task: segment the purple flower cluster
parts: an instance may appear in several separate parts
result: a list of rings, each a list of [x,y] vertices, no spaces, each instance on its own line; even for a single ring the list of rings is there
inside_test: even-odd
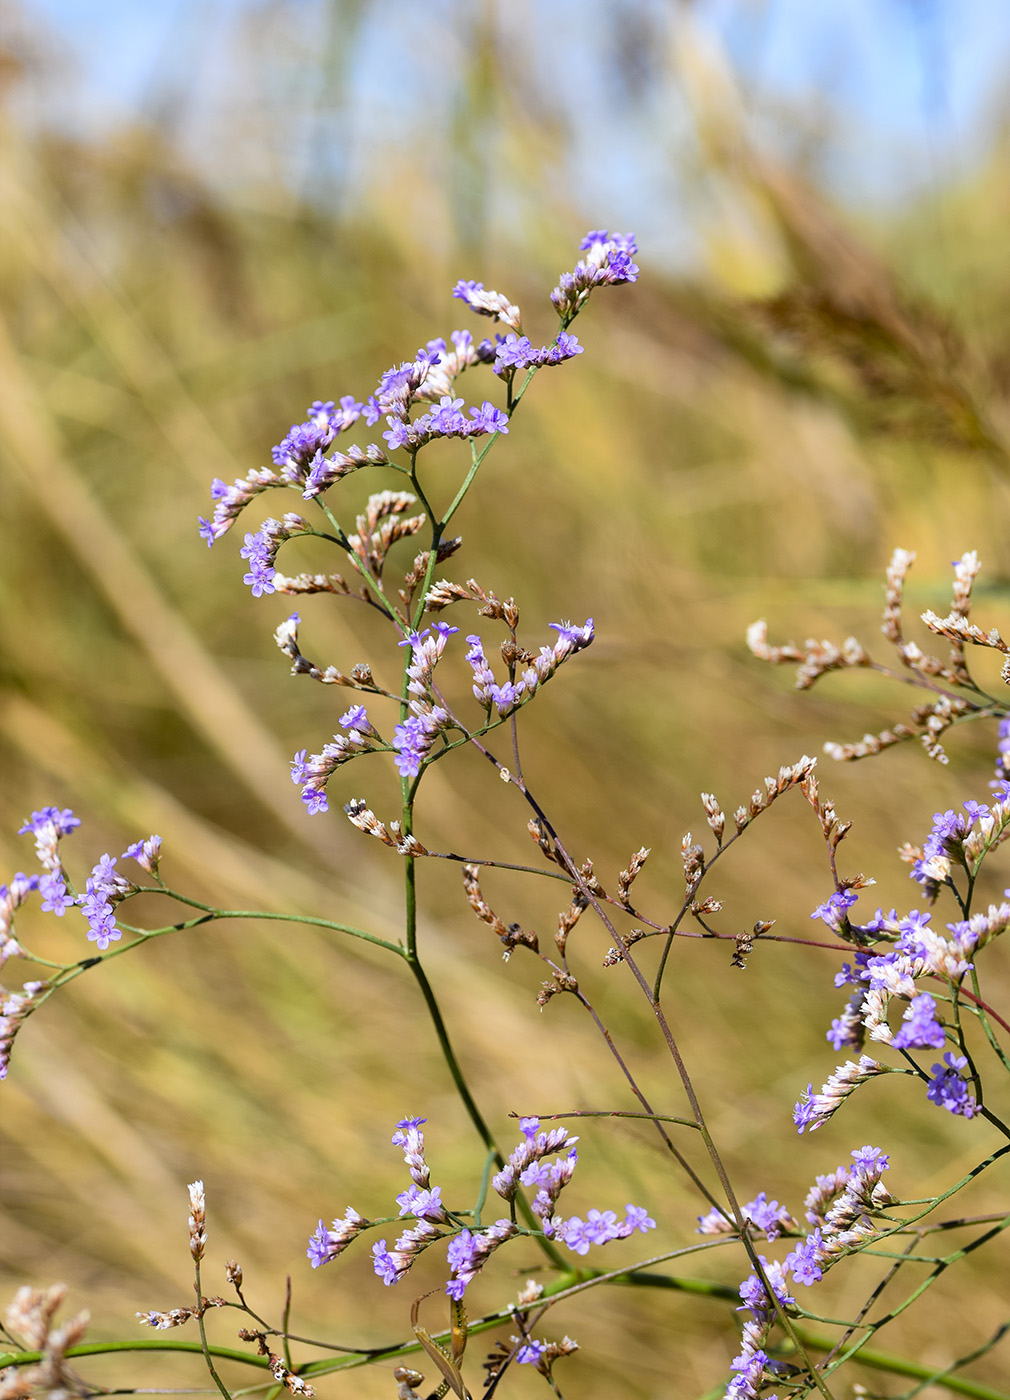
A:
[[[810,915],[811,919],[819,918],[833,930],[837,932],[843,931],[849,924],[847,911],[854,906],[859,896],[850,888],[832,894],[827,901],[818,906]]]
[[[45,869],[52,872],[60,869],[59,841],[63,836],[71,834],[81,823],[71,810],[48,806],[36,812],[19,828],[19,834],[32,834],[35,839],[36,855]]]
[[[466,639],[471,646],[466,658],[474,674],[473,694],[489,714],[492,705],[497,708],[499,715],[504,715],[517,705],[526,687],[522,681],[515,683],[508,681],[501,685],[496,682],[493,672],[485,657],[482,640],[479,635],[473,634]]]
[[[754,1272],[740,1285],[741,1309],[751,1312],[743,1325],[742,1349],[730,1365],[734,1374],[725,1392],[725,1400],[756,1400],[767,1380],[776,1374],[765,1345],[776,1315],[776,1305],[787,1309],[796,1305],[788,1280],[809,1287],[820,1280],[825,1270],[842,1257],[861,1248],[878,1233],[871,1217],[881,1213],[893,1200],[880,1178],[889,1165],[889,1159],[880,1149],[868,1146],[852,1151],[853,1165],[819,1177],[806,1199],[806,1218],[814,1228],[782,1261],[770,1261],[759,1255],[763,1278]]]
[[[793,1119],[800,1134],[809,1127],[812,1132],[825,1123],[860,1084],[885,1071],[882,1064],[863,1054],[857,1062],[849,1061],[838,1067],[825,1083],[819,1093],[815,1093],[811,1082],[803,1096],[794,1106]]]
[[[393,414],[386,415],[389,429],[382,434],[390,451],[403,447],[414,452],[436,438],[460,438],[470,440],[493,433],[508,434],[508,416],[489,401],[484,401],[480,407],[470,407],[468,420],[462,411],[463,399],[446,394],[442,396],[435,411],[423,414],[413,420]]]
[[[136,886],[115,872],[116,859],[105,853],[94,867],[86,882],[85,893],[79,900],[89,927],[88,940],[96,942],[99,951],[105,951],[111,942],[120,940],[122,934],[116,923],[114,907],[128,894],[135,890]]]
[[[432,1185],[424,1148],[423,1117],[401,1119],[391,1141],[402,1150],[412,1183],[396,1197],[400,1216],[412,1216],[416,1224],[401,1233],[391,1249],[384,1238],[372,1244],[373,1269],[386,1285],[393,1285],[407,1274],[419,1252],[454,1230],[446,1248],[450,1275],[445,1292],[457,1302],[493,1252],[521,1230],[512,1220],[503,1218],[484,1228],[459,1228],[459,1220],[444,1207],[440,1187]],[[645,1209],[629,1204],[622,1220],[612,1211],[589,1210],[585,1220],[575,1216],[565,1220],[553,1211],[559,1193],[570,1179],[578,1158],[572,1145],[577,1141],[562,1127],[541,1131],[537,1118],[520,1119],[523,1138],[492,1183],[496,1192],[511,1204],[521,1186],[538,1188],[531,1208],[541,1221],[545,1235],[556,1237],[581,1256],[594,1246],[656,1228]],[[316,1268],[336,1257],[369,1222],[349,1208],[343,1219],[334,1220],[329,1229],[321,1219],[308,1244],[308,1259]],[[568,1150],[553,1161],[546,1160],[564,1148]]]
[[[451,1240],[447,1248],[447,1258],[451,1271],[451,1276],[445,1287],[446,1294],[457,1302],[461,1300],[466,1288],[483,1266],[490,1254],[506,1241],[518,1234],[518,1228],[511,1220],[502,1218],[486,1229],[476,1232],[464,1229]]]
[[[960,1072],[968,1066],[966,1057],[949,1052],[943,1056],[943,1062],[932,1065],[933,1077],[927,1090],[927,1099],[953,1114],[971,1118],[979,1111],[979,1105],[971,1092],[971,1080],[963,1077]]]
[[[934,814],[934,823],[922,846],[921,857],[913,861],[911,875],[930,898],[935,898],[941,886],[950,881],[952,863],[961,866],[965,865],[965,843],[975,827],[991,824],[992,814],[989,807],[969,799],[963,803],[965,814],[958,813],[951,809]]]
[[[518,705],[524,694],[527,700],[548,680],[568,657],[590,645],[594,639],[594,624],[591,618],[580,628],[567,622],[548,624],[560,634],[553,647],[542,646],[537,657],[533,659],[522,673],[520,680],[499,685],[484,653],[482,640],[478,634],[466,637],[470,647],[467,659],[474,673],[473,694],[488,713],[493,705],[502,716]]]
[[[411,647],[411,658],[407,670],[411,715],[394,729],[393,747],[397,752],[396,765],[401,776],[416,777],[437,736],[451,725],[452,719],[448,711],[436,701],[432,689],[432,679],[435,666],[442,656],[449,638],[460,630],[443,622],[438,622],[422,633],[412,633],[399,645]]]
[[[558,286],[551,293],[551,302],[567,324],[578,314],[594,288],[600,286],[634,282],[638,279],[639,269],[632,259],[638,248],[633,234],[610,233],[605,230],[594,230],[587,234],[579,246],[587,255],[577,262],[574,269],[561,275]]]
[[[341,398],[339,410],[333,401],[315,401],[309,408],[306,422],[292,426],[285,438],[272,449],[271,455],[276,466],[288,475],[288,480],[300,480],[313,465],[321,453],[331,446],[337,436],[358,421],[365,407],[348,395]],[[371,424],[377,419],[372,416]]]
[[[87,879],[84,894],[79,896],[70,893],[61,862],[59,840],[77,828],[81,821],[68,809],[46,807],[36,813],[20,828],[19,834],[31,833],[35,836],[36,852],[45,873],[38,877],[16,876],[11,887],[0,886],[0,966],[9,954],[21,951],[11,934],[13,912],[31,892],[38,891],[42,895],[41,910],[61,917],[71,907],[80,906],[88,924],[88,940],[96,942],[99,950],[104,951],[122,936],[116,924],[114,906],[138,887],[115,871],[117,858],[104,854]],[[146,869],[155,872],[162,838],[153,835],[145,841],[130,846],[121,858],[135,858]]]
[[[413,453],[433,439],[446,437],[467,440],[508,431],[508,414],[487,400],[463,413],[463,400],[452,395],[455,379],[468,368],[487,363],[500,375],[521,367],[556,365],[583,352],[576,338],[563,329],[554,344],[536,349],[522,331],[519,308],[498,292],[486,290],[481,282],[459,280],[452,293],[479,314],[489,316],[508,327],[508,334],[476,344],[469,330],[453,331],[448,341],[441,337],[428,341],[413,358],[385,370],[374,393],[362,403],[349,394],[335,401],[314,401],[304,422],[293,425],[272,451],[274,468],[256,468],[230,485],[216,478],[211,485],[212,517],[200,519],[200,534],[210,546],[228,531],[249,502],[265,490],[284,487],[299,489],[305,499],[313,499],[350,473],[364,467],[389,465],[387,452],[402,447]],[[580,243],[585,255],[551,295],[568,325],[595,286],[635,281],[639,271],[631,259],[637,248],[633,236],[591,231]],[[254,596],[271,592],[273,557],[256,531],[245,541]],[[340,451],[333,447],[338,437],[361,420],[370,428],[386,418],[386,449],[373,443]],[[438,407],[411,419],[411,409],[422,401]]]
[[[563,1220],[556,1228],[558,1236],[565,1245],[574,1252],[581,1255],[587,1254],[591,1245],[601,1245],[617,1239],[628,1238],[637,1230],[644,1234],[657,1227],[655,1220],[648,1215],[646,1209],[627,1203],[624,1219],[619,1219],[614,1211],[590,1209],[585,1221],[576,1216]]]
[[[493,367],[496,374],[501,375],[507,371],[522,368],[537,368],[557,365],[584,352],[584,348],[579,343],[576,336],[562,331],[553,345],[534,348],[528,337],[511,333],[498,341]]]
[[[281,521],[271,518],[267,519],[256,532],[246,532],[240,555],[249,562],[249,571],[243,577],[243,582],[250,586],[253,596],[258,597],[274,592],[276,571],[274,567],[276,556],[281,544],[293,535],[303,533],[309,530],[307,522],[295,513],[286,513]]]
[[[943,1026],[936,1018],[936,1002],[930,994],[922,993],[913,998],[903,1016],[902,1024],[891,1040],[892,1047],[900,1049],[942,1048],[945,1042],[945,1031]]]
[[[772,1241],[785,1231],[792,1231],[797,1227],[797,1223],[790,1213],[775,1200],[768,1200],[765,1192],[760,1192],[756,1198],[740,1207],[746,1224],[763,1232],[767,1240]],[[727,1212],[715,1208],[707,1214],[700,1217],[696,1233],[707,1235],[736,1234],[736,1226],[732,1218]]]
[[[486,315],[502,322],[517,332],[521,331],[520,311],[517,306],[509,302],[504,295],[492,290],[485,290],[482,282],[460,279],[452,290],[452,296],[462,300],[474,311],[482,315]]]
[[[327,1228],[323,1219],[319,1220],[317,1229],[309,1241],[307,1256],[313,1268],[317,1268],[337,1257],[363,1229],[367,1228],[371,1223],[355,1211],[352,1207],[348,1207],[343,1218],[333,1220],[331,1227]]]
[[[379,736],[370,722],[364,706],[356,705],[340,716],[338,722],[347,732],[335,735],[323,747],[321,751],[306,758],[306,749],[298,751],[291,761],[291,777],[294,784],[301,787],[301,797],[310,816],[328,811],[328,802],[325,791],[326,784],[336,768],[358,754],[374,751],[373,739],[378,740]]]

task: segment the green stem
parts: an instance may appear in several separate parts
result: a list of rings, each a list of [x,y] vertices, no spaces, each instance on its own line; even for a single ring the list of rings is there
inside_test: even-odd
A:
[[[196,1318],[200,1335],[200,1345],[210,1375],[224,1400],[232,1400],[231,1394],[220,1378],[214,1365],[206,1335],[204,1319],[203,1297],[201,1287],[201,1280],[200,1259],[195,1258],[195,1287],[197,1302]]]

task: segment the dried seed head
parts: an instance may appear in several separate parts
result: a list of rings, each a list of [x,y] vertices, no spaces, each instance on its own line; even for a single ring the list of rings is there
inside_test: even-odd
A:
[[[202,1180],[197,1180],[188,1186],[190,1202],[189,1230],[190,1234],[190,1252],[195,1261],[199,1262],[203,1257],[206,1244],[206,1221],[204,1184]]]
[[[418,585],[424,578],[427,572],[430,555],[430,551],[425,550],[416,555],[411,568],[405,576],[403,586],[398,590],[400,598],[405,604],[409,604]],[[462,537],[440,539],[436,554],[436,563],[442,563],[453,555],[462,545]],[[425,611],[435,611],[439,609],[428,608],[426,599]]]
[[[790,643],[781,647],[770,647],[767,642],[767,624],[762,620],[751,625],[747,632],[747,645],[755,656],[772,664],[799,662],[796,678],[796,689],[809,689],[820,676],[829,671],[871,665],[870,658],[856,639],[849,636],[841,646],[826,640],[807,639],[803,650]]]
[[[564,868],[564,862],[557,850],[553,840],[542,823],[536,819],[532,819],[527,823],[527,828],[532,838],[538,845],[541,851],[548,860]]]
[[[717,843],[721,845],[723,833],[725,828],[725,817],[714,795],[709,793],[701,793],[701,799],[705,809],[708,823],[716,837]]]
[[[38,1290],[26,1285],[18,1289],[6,1312],[7,1329],[25,1343],[27,1349],[40,1350],[44,1347],[55,1313],[66,1296],[67,1284],[60,1282],[44,1290]]]
[[[137,1312],[135,1315],[142,1325],[146,1325],[156,1330],[167,1330],[182,1325],[199,1314],[196,1308],[178,1308],[167,1311],[152,1310],[148,1312]]]
[[[629,901],[629,894],[631,886],[641,871],[650,853],[650,848],[640,848],[630,859],[626,868],[620,872],[618,877],[617,894],[618,901],[627,906]]]
[[[644,929],[635,928],[623,937],[624,949],[629,948],[642,939],[650,935]],[[602,963],[604,967],[613,966],[624,961],[624,951],[619,948],[611,948],[605,956]],[[671,930],[663,930],[664,933]]]
[[[555,967],[552,971],[552,981],[542,983],[537,996],[537,1003],[542,1010],[554,996],[564,992],[578,992],[578,980],[573,976],[563,972]]]
[[[468,901],[476,916],[496,933],[505,948],[504,959],[508,960],[516,946],[527,946],[535,953],[539,952],[537,935],[531,931],[524,931],[518,923],[506,924],[492,909],[483,896],[479,881],[480,865],[465,863],[462,867],[463,882]]]
[[[558,928],[555,934],[555,942],[561,955],[564,956],[568,937],[570,933],[587,907],[589,902],[588,897],[576,887],[573,891],[573,897],[569,908],[559,914]]]
[[[887,639],[896,645],[902,642],[901,615],[904,581],[908,571],[916,557],[914,552],[898,548],[894,552],[886,572],[886,601],[883,615],[882,630]]]
[[[225,1270],[228,1281],[237,1289],[241,1289],[243,1278],[243,1271],[241,1265],[236,1260],[231,1260],[226,1263]]]
[[[692,835],[688,831],[682,839],[681,852],[686,885],[689,892],[695,888],[702,878],[704,871],[704,850],[699,844],[693,842]]]
[[[732,966],[742,970],[746,968],[746,959],[752,950],[754,938],[753,933],[742,932],[736,936],[733,955],[731,961]]]
[[[350,822],[364,832],[375,837],[388,846],[395,847],[396,843],[385,826],[375,815],[362,799],[352,799],[344,805],[344,810]]]
[[[429,854],[427,848],[411,833],[403,834],[399,820],[390,821],[388,830],[395,850],[402,855],[414,857],[425,856]]]
[[[971,623],[963,616],[954,611],[942,619],[933,610],[928,610],[921,615],[923,621],[933,632],[959,644],[970,642],[976,645],[1000,651],[1003,655],[1010,655],[1010,646],[1004,641],[997,628],[992,628],[987,632]]]
[[[448,580],[440,580],[431,586],[425,596],[425,612],[435,612],[441,610],[455,602],[470,599],[472,595],[466,587]]]

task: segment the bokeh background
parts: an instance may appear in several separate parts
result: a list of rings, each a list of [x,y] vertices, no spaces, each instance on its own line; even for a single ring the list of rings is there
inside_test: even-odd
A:
[[[368,394],[382,369],[465,321],[448,291],[460,275],[509,292],[534,336],[554,323],[545,295],[590,226],[637,231],[641,282],[597,297],[577,329],[587,354],[536,385],[465,511],[456,574],[517,598],[534,645],[551,619],[596,617],[598,639],[524,717],[526,776],[573,846],[609,884],[640,844],[654,849],[638,893],[657,915],[680,903],[680,836],[703,831],[702,789],[732,809],[781,764],[903,717],[914,696],[864,674],[830,677],[806,697],[748,655],[742,634],[762,614],[774,639],[860,635],[878,656],[882,570],[896,544],[918,551],[909,606],[946,611],[952,558],[979,549],[978,621],[1008,628],[1008,539],[1008,10],[995,0],[868,0],[814,7],[797,0],[509,0],[184,0],[156,7],[43,0],[0,8],[0,465],[4,490],[0,563],[0,844],[5,876],[33,859],[16,827],[40,804],[71,805],[85,821],[67,849],[82,877],[101,853],[158,830],[171,883],[226,907],[294,908],[397,935],[397,860],[345,824],[339,803],[360,794],[391,816],[396,786],[377,764],[331,783],[332,816],[307,819],[288,780],[287,757],[325,742],[346,701],[289,674],[270,637],[290,605],[248,596],[234,535],[209,554],[194,531],[211,483],[257,466],[312,399]],[[405,972],[389,960],[321,934],[232,922],[157,943],[73,984],[19,1038],[0,1116],[0,1273],[4,1290],[65,1279],[97,1338],[135,1336],[134,1312],[190,1302],[185,1183],[204,1177],[211,1215],[207,1291],[224,1290],[223,1260],[241,1259],[251,1300],[277,1319],[290,1272],[297,1332],[353,1346],[406,1335],[410,1299],[442,1278],[434,1259],[397,1290],[380,1289],[363,1248],[313,1275],[303,1249],[319,1215],[384,1213],[404,1180],[391,1123],[423,1112],[437,1178],[469,1200],[483,1163]],[[998,1141],[987,1128],[942,1116],[900,1082],[874,1085],[814,1138],[794,1136],[791,1102],[836,1064],[823,1030],[840,1008],[829,955],[775,944],[735,971],[724,943],[677,947],[669,1006],[742,1199],[765,1189],[798,1211],[808,1183],[866,1141],[891,1151],[893,1190],[922,1196],[954,1181]],[[456,868],[423,866],[424,953],[479,1099],[507,1148],[513,1113],[634,1106],[575,1006],[535,1007],[538,964],[501,951],[465,905]],[[585,1344],[559,1382],[580,1396],[699,1396],[720,1385],[739,1335],[731,1304],[638,1289],[593,1293],[550,1321]],[[877,877],[869,903],[910,903],[898,843],[922,838],[934,811],[986,793],[995,735],[979,726],[952,735],[948,769],[911,748],[822,775],[853,827],[841,866]],[[814,823],[795,797],[761,821],[714,881],[729,932],[766,918],[799,937],[832,884]],[[600,1119],[583,1126],[583,1161],[567,1209],[644,1202],[659,1221],[655,1251],[687,1243],[700,1209],[642,1125]],[[419,834],[430,847],[529,862],[525,816],[480,761],[437,767],[420,803]],[[1005,1250],[939,1282],[884,1343],[939,1367],[985,1343],[1004,1316]],[[578,932],[583,983],[665,1112],[684,1110],[678,1083],[628,979],[599,967],[608,939],[585,923]],[[304,607],[303,647],[321,661],[393,674],[387,639],[351,606],[321,598]],[[106,1385],[204,1384],[198,1362],[146,1357],[93,1362],[87,1375]],[[550,934],[557,889],[489,874],[485,890],[501,914]],[[474,1312],[500,1305],[537,1261],[516,1251],[472,1289]],[[320,1382],[322,1394],[391,1397],[389,1366]],[[79,956],[80,933],[27,918],[18,927],[50,955]],[[857,1265],[817,1301],[834,1317],[855,1309],[867,1286]],[[713,1254],[679,1271],[735,1284],[745,1271],[737,1255]],[[964,1212],[1005,1209],[999,1181],[983,1181]],[[965,1372],[995,1385],[1009,1368],[998,1348]],[[993,1001],[1009,983],[997,948],[987,975]],[[229,1315],[211,1320],[214,1340],[234,1341]]]

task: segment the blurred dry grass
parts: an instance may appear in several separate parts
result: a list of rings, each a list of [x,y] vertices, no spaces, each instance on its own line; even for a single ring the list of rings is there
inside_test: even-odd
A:
[[[339,218],[278,187],[249,208],[199,180],[165,134],[138,127],[93,145],[5,119],[0,134],[0,401],[5,540],[0,567],[0,853],[7,871],[30,860],[13,833],[31,807],[58,801],[86,820],[68,848],[80,867],[156,829],[173,883],[217,902],[325,913],[396,936],[397,869],[339,820],[305,820],[287,777],[286,756],[332,731],[332,696],[291,680],[268,637],[287,605],[248,598],[231,538],[208,555],[192,528],[212,477],[246,472],[313,398],[366,393],[382,368],[455,323],[447,291],[459,274],[506,288],[533,318],[583,222],[550,188],[564,135],[530,117],[521,59],[474,29],[459,99],[511,114],[512,174],[539,215],[529,234],[491,237],[480,217],[463,105],[450,156],[478,211],[462,211],[396,153],[397,199],[384,184]],[[526,770],[542,801],[607,882],[641,843],[656,852],[640,884],[662,908],[677,889],[681,833],[702,830],[701,788],[733,807],[781,763],[890,720],[903,699],[856,675],[799,698],[744,653],[745,624],[764,612],[774,633],[874,638],[883,564],[896,543],[919,550],[910,602],[943,609],[951,559],[976,546],[984,559],[979,620],[1007,628],[1005,156],[942,198],[946,242],[912,209],[889,229],[854,230],[795,174],[754,153],[726,63],[688,28],[686,14],[663,81],[681,83],[699,129],[698,167],[735,213],[711,233],[709,273],[673,282],[648,265],[638,286],[596,301],[578,331],[589,353],[532,395],[459,523],[469,548],[460,569],[519,599],[531,638],[553,617],[596,615],[598,641],[527,716]],[[397,1116],[423,1111],[440,1179],[467,1188],[480,1164],[406,978],[380,957],[311,932],[291,936],[250,924],[169,939],[80,982],[25,1028],[4,1093],[0,1250],[3,1288],[62,1277],[94,1313],[93,1336],[131,1335],[133,1310],[188,1302],[184,1183],[208,1181],[212,1260],[241,1259],[252,1298],[276,1315],[290,1270],[300,1331],[351,1344],[405,1333],[406,1298],[375,1292],[365,1255],[311,1275],[303,1243],[319,1214],[378,1210],[401,1187],[398,1153],[381,1145]],[[788,1108],[809,1078],[819,1083],[835,1063],[820,1037],[837,1003],[823,962],[770,947],[740,976],[721,947],[690,945],[675,954],[672,1006],[719,1141],[747,1194],[767,1187],[796,1208],[807,1183],[864,1138],[893,1150],[895,1189],[925,1193],[980,1159],[984,1131],[891,1098],[889,1082],[811,1140],[792,1141]],[[572,1007],[535,1011],[536,970],[517,955],[507,969],[465,906],[455,870],[422,868],[427,958],[482,1104],[507,1143],[507,1113],[627,1105],[623,1089]],[[593,1342],[568,1373],[578,1395],[694,1395],[717,1383],[735,1346],[737,1320],[721,1304],[641,1292],[594,1296],[556,1324]],[[956,734],[950,771],[911,751],[823,777],[856,825],[845,860],[879,878],[881,904],[907,902],[906,878],[890,851],[921,833],[932,811],[985,791],[991,735]],[[733,928],[763,916],[800,935],[829,885],[812,826],[797,803],[762,821],[718,882]],[[647,1201],[662,1223],[656,1250],[682,1242],[697,1211],[641,1127],[588,1126],[578,1200]],[[430,846],[529,860],[525,821],[476,762],[432,773],[419,832]],[[939,1362],[948,1333],[979,1342],[1002,1317],[997,1270],[968,1265],[972,1286],[940,1286],[888,1347]],[[596,971],[606,941],[585,929],[585,979],[667,1112],[681,1107],[653,1028],[617,976]],[[344,666],[374,653],[362,618],[317,600],[302,635],[312,654]],[[556,898],[491,875],[486,890],[504,916],[550,928]],[[200,1377],[194,1364],[98,1362],[88,1373],[112,1384]],[[392,1379],[384,1370],[329,1383],[332,1393],[389,1397]],[[394,789],[373,772],[350,780],[386,812]],[[403,210],[435,207],[422,256]],[[737,1265],[710,1256],[698,1270],[732,1282]],[[996,1382],[1005,1366],[990,1357],[972,1373]],[[1000,1208],[984,1182],[973,1208]]]

